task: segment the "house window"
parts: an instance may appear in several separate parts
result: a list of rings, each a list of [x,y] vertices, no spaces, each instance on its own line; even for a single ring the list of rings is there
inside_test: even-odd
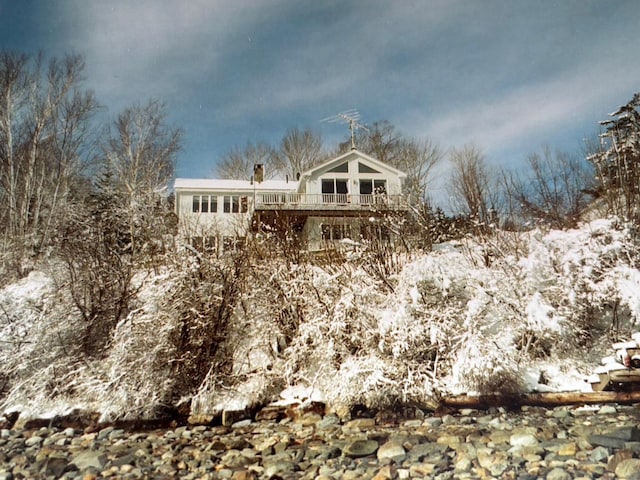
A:
[[[380,173],[380,172],[363,163],[359,162],[358,165],[358,172],[361,173]]]
[[[321,187],[323,196],[323,202],[328,203],[347,203],[348,185],[348,180],[344,179],[322,179]]]
[[[217,196],[199,195],[194,195],[193,198],[192,208],[192,212],[197,213],[217,213]]]
[[[231,252],[238,251],[242,249],[245,243],[245,237],[237,236],[223,236],[222,247],[223,252]]]
[[[207,236],[198,236],[196,237],[191,237],[189,240],[191,246],[197,250],[201,252],[215,252],[217,246],[217,242],[215,237]]]
[[[382,195],[386,193],[386,180],[379,180],[363,179],[358,183],[360,183],[359,190],[361,196],[360,199],[361,203],[372,203],[374,200],[374,195]]]
[[[328,171],[328,172],[343,173],[348,173],[348,164],[349,163],[345,162],[329,170]]]
[[[247,197],[242,197],[234,195],[235,196],[224,196],[224,200],[223,209],[224,213],[246,213],[248,210],[248,201]],[[242,209],[240,208],[242,203]]]
[[[360,195],[377,194],[382,194],[386,193],[386,180],[374,180],[364,179],[360,181]]]
[[[367,241],[371,242],[376,241],[382,241],[387,242],[391,239],[389,229],[385,225],[375,224],[371,224],[367,225],[362,225],[360,229],[360,234],[363,241]]]
[[[321,227],[322,236],[322,240],[327,241],[335,241],[340,240],[346,238],[351,238],[351,226],[347,224],[322,224]]]

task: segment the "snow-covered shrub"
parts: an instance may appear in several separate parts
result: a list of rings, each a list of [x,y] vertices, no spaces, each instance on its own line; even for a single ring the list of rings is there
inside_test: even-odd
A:
[[[195,256],[187,257],[181,268],[178,267],[174,287],[162,301],[162,313],[173,318],[173,328],[168,339],[175,352],[175,357],[172,361],[172,375],[176,390],[186,395],[196,390],[205,378],[210,370],[214,370],[218,378],[231,373],[231,359],[233,347],[229,337],[234,310],[243,291],[246,287],[246,256],[241,253],[218,258]]]
[[[460,338],[455,352],[450,381],[448,385],[449,390],[454,393],[475,393],[483,395],[491,394],[508,395],[516,395],[524,392],[525,387],[520,368],[519,353],[512,345],[500,345],[499,340],[496,335],[486,335],[479,326],[475,325],[474,328],[470,329]]]
[[[618,306],[618,329],[631,328],[640,312],[640,275],[634,238],[626,226],[613,220],[600,220],[573,230],[520,232],[516,243],[490,236],[436,245],[431,253],[414,253],[413,260],[399,263],[392,290],[355,255],[330,263],[259,257],[251,250],[216,258],[178,251],[152,270],[139,269],[131,281],[132,293],[125,316],[115,325],[101,357],[86,354],[83,348],[84,322],[67,289],[57,289],[51,278],[38,272],[0,291],[0,357],[4,376],[0,380],[3,410],[60,411],[74,407],[102,412],[104,418],[153,416],[185,399],[190,399],[193,413],[217,413],[224,408],[246,408],[278,398],[279,392],[290,387],[314,392],[333,408],[347,409],[357,404],[383,409],[401,404],[432,405],[439,395],[456,392],[517,394],[525,390],[575,388],[578,383],[549,377],[555,375],[565,378],[598,361],[598,338],[611,330],[613,306]]]
[[[2,395],[0,399],[0,410],[43,413],[65,409],[76,402],[76,397],[80,392],[79,385],[84,382],[83,372],[88,367],[81,359],[79,344],[81,339],[82,322],[78,315],[73,312],[64,291],[57,290],[51,278],[42,272],[32,272],[29,276],[0,290],[0,362],[4,376]],[[85,405],[90,404],[92,399],[85,399]]]
[[[468,296],[466,280],[469,266],[461,254],[453,247],[437,250],[432,255],[424,255],[406,266],[399,276],[399,283],[390,307],[379,316],[378,327],[380,334],[379,349],[395,358],[402,358],[423,363],[434,370],[438,368],[436,364],[443,353],[450,349],[450,341],[462,318]]]

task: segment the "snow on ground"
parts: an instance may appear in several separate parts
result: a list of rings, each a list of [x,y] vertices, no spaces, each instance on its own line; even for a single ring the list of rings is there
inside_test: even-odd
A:
[[[356,258],[341,267],[326,268],[297,266],[288,271],[278,269],[242,297],[242,308],[236,309],[236,329],[228,335],[234,342],[231,372],[239,381],[227,385],[213,365],[198,391],[184,393],[193,397],[192,408],[201,413],[248,406],[269,399],[287,402],[293,398],[320,399],[336,404],[362,403],[377,407],[403,400],[426,403],[436,394],[544,391],[589,391],[585,376],[593,372],[611,340],[607,336],[615,319],[622,335],[635,327],[640,310],[640,274],[633,260],[638,252],[628,229],[615,220],[596,220],[572,231],[536,231],[519,234],[500,232],[482,242],[467,240],[436,245],[431,253],[415,255],[392,280],[396,287],[391,294]],[[80,325],[67,296],[57,294],[51,279],[40,271],[0,290],[0,364],[12,366],[4,372],[7,389],[0,393],[0,410],[30,410],[35,416],[76,407],[94,408],[112,417],[130,414],[149,415],[164,402],[171,385],[172,344],[177,324],[165,308],[176,273],[168,270],[155,274],[147,273],[136,278],[142,287],[129,315],[116,326],[110,351],[103,360],[92,362],[71,354],[61,340]],[[272,296],[273,284],[280,288],[278,297]]]

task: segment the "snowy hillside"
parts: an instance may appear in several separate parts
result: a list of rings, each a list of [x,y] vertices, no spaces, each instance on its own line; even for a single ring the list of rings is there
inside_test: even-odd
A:
[[[569,231],[498,232],[481,240],[443,243],[427,254],[415,253],[399,261],[399,272],[383,281],[362,255],[354,254],[346,262],[320,266],[265,261],[242,264],[229,274],[224,266],[210,264],[187,253],[153,272],[141,272],[135,279],[139,288],[126,318],[118,323],[104,353],[91,356],[82,349],[80,337],[86,326],[66,291],[56,280],[55,268],[35,272],[0,291],[0,410],[37,415],[64,413],[76,408],[100,412],[104,419],[151,417],[181,402],[190,401],[192,413],[209,414],[278,399],[282,391],[325,401],[333,410],[361,404],[374,408],[405,404],[434,406],[438,395],[449,393],[589,390],[583,378],[592,370],[613,338],[628,336],[640,312],[640,271],[637,267],[637,250],[631,230],[614,220],[598,220]],[[220,283],[200,284],[204,268],[217,272]],[[241,281],[231,282],[241,269]],[[222,315],[229,306],[229,318]]]

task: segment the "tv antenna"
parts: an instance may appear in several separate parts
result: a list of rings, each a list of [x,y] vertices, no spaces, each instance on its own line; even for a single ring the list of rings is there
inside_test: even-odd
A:
[[[348,123],[350,131],[351,141],[351,149],[355,151],[356,147],[355,138],[356,130],[362,129],[368,132],[369,130],[363,125],[359,123],[361,117],[356,109],[351,109],[339,113],[321,120],[322,122],[333,123]]]

